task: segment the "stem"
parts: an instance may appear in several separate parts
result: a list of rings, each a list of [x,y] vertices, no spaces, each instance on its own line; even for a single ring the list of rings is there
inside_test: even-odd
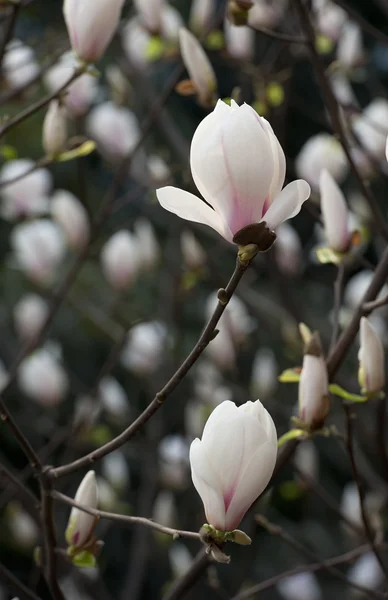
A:
[[[340,326],[339,322],[340,318],[340,313],[342,298],[344,279],[345,271],[345,267],[344,263],[339,263],[337,271],[337,275],[334,284],[334,294],[333,325],[331,341],[330,346],[330,351],[334,348],[337,340]]]
[[[56,539],[53,518],[53,499],[51,493],[51,482],[46,473],[41,474],[40,480],[41,500],[41,514],[43,533],[43,554],[44,558],[43,562],[46,579],[54,600],[66,600],[59,586],[57,578],[57,570]]]

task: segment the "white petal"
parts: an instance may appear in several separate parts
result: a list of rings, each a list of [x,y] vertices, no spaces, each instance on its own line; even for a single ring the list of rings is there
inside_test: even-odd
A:
[[[267,120],[261,117],[262,125],[268,136],[272,153],[274,165],[274,170],[269,192],[269,201],[271,202],[280,192],[284,183],[286,168],[286,162],[283,150],[271,126]]]
[[[321,170],[320,181],[321,208],[328,245],[334,250],[340,252],[344,252],[347,248],[349,244],[350,236],[348,228],[348,211],[345,198],[341,190],[338,185],[330,174],[327,169]]]
[[[167,186],[157,190],[156,193],[160,204],[164,208],[182,218],[187,220],[207,225],[213,228],[228,241],[232,241],[232,234],[224,224],[219,215],[197,196],[183,190],[171,186]]]
[[[380,391],[384,387],[385,381],[385,362],[384,349],[382,343],[375,330],[367,318],[363,317],[360,324],[360,346],[359,359],[364,372],[364,384],[367,391],[371,393]]]
[[[296,180],[287,185],[274,200],[262,220],[266,222],[268,227],[273,230],[283,222],[297,215],[300,211],[302,204],[307,200],[310,195],[310,186],[305,180]]]

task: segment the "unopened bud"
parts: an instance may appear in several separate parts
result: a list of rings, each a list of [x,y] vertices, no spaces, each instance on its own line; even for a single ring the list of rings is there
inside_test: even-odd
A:
[[[65,535],[68,544],[77,548],[84,548],[91,540],[94,528],[97,520],[95,516],[87,513],[73,506],[71,511]],[[75,501],[86,508],[96,509],[98,504],[98,490],[94,471],[89,471],[85,476],[78,489],[75,496]]]
[[[43,125],[42,144],[47,156],[56,158],[63,151],[68,138],[67,116],[65,106],[58,100],[53,100],[50,104],[45,117]]]
[[[364,389],[367,394],[374,394],[382,390],[385,384],[385,361],[383,345],[375,330],[370,323],[367,318],[363,317],[360,324],[360,348],[358,357],[359,359],[359,380],[360,386]]]
[[[328,392],[328,377],[326,365],[322,352],[319,335],[316,331],[310,338],[307,344],[305,351],[299,385],[299,419],[312,430],[321,428],[329,410],[330,402]]]

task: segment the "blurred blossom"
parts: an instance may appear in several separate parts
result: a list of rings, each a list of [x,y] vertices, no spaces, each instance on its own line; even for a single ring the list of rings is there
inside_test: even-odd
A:
[[[366,317],[362,317],[360,324],[360,347],[358,355],[359,361],[359,382],[362,389],[368,394],[374,394],[380,392],[385,387],[385,355],[382,343],[378,335],[372,325]]]
[[[137,249],[138,261],[138,267],[140,271],[148,271],[152,270],[157,266],[160,259],[161,251],[154,229],[150,221],[144,218],[141,218],[136,221],[134,225],[134,234],[136,243],[138,247]]]
[[[350,308],[355,309],[360,305],[366,292],[370,285],[374,275],[373,271],[365,269],[354,275],[353,275],[345,287],[344,298],[345,304],[347,304]],[[376,299],[380,299],[388,294],[388,284],[385,284]],[[386,314],[388,310],[388,306],[383,306],[373,311],[373,314]]]
[[[64,150],[68,137],[67,113],[66,108],[61,101],[55,99],[50,102],[43,122],[42,141],[43,149],[48,157],[57,157]]]
[[[354,565],[350,567],[347,573],[347,578],[351,582],[373,590],[379,588],[385,580],[385,576],[375,556],[374,552],[371,551],[358,558]],[[360,592],[354,590],[353,594],[356,594],[360,595]]]
[[[96,399],[86,395],[82,395],[77,397],[75,401],[75,405],[73,421],[74,427],[78,429],[79,428],[85,430],[90,430],[96,423],[101,411],[101,408],[98,402],[96,402]]]
[[[161,490],[158,494],[156,498],[153,506],[153,510],[152,517],[154,521],[166,527],[175,528],[177,525],[177,511],[174,498],[174,494],[168,490]]]
[[[56,224],[48,220],[39,219],[34,221],[21,224],[14,227],[11,234],[11,244],[17,263],[21,270],[25,272],[26,276],[38,284],[47,285],[51,283],[58,273],[58,268],[65,254],[65,244],[62,232]]]
[[[96,518],[92,515],[74,507],[71,510],[65,534],[66,540],[69,545],[77,548],[81,548],[88,543],[91,539],[96,522]],[[74,500],[81,505],[89,508],[96,509],[98,505],[98,488],[94,471],[89,471],[82,480],[77,490]]]
[[[121,230],[112,235],[102,248],[101,253],[101,264],[103,272],[110,285],[115,289],[120,290],[128,289],[133,283],[137,274],[139,262],[136,240],[132,234],[125,230]]]
[[[125,0],[86,0],[64,0],[63,8],[63,12],[72,48],[80,60],[87,62],[96,62],[101,58],[112,39],[119,22],[121,11]]]
[[[205,107],[210,107],[214,105],[217,88],[217,82],[215,73],[208,57],[206,53],[196,37],[185,28],[183,26],[179,31],[179,40],[182,59],[188,73],[190,80],[194,87],[199,103]]]
[[[196,365],[193,371],[193,383],[196,396],[202,401],[206,403],[210,403],[215,389],[222,385],[223,379],[222,375],[218,368],[209,359],[202,358]]]
[[[274,244],[274,254],[277,266],[282,273],[291,276],[296,276],[301,272],[303,255],[301,241],[295,229],[289,223],[283,223],[278,227],[276,234],[277,235],[276,244]]]
[[[127,341],[121,355],[121,362],[123,366],[134,373],[139,376],[145,376],[154,373],[160,366],[165,355],[166,350],[167,332],[166,326],[161,322],[154,321],[150,322],[146,322],[136,325],[129,331]]]
[[[25,342],[30,342],[36,339],[40,332],[49,312],[49,307],[46,301],[39,295],[31,293],[24,296],[15,304],[13,312],[15,328],[19,337]]]
[[[94,76],[87,74],[83,74],[74,81],[71,85],[66,88],[66,93],[64,96],[64,101],[71,115],[75,117],[83,116],[88,110],[96,96],[98,89],[98,80]],[[70,78],[76,68],[76,63],[73,57],[70,53],[65,53],[58,62],[45,73],[43,78],[46,85],[50,92],[53,93],[62,87]]]
[[[89,135],[97,144],[98,148],[103,155],[113,160],[123,158],[132,152],[138,143],[141,134],[139,124],[135,114],[126,108],[117,106],[112,102],[105,102],[94,108],[90,113],[87,119],[86,127]]]
[[[189,269],[196,270],[200,268],[205,265],[207,260],[206,253],[194,234],[188,230],[184,230],[181,234],[180,243],[181,241],[181,250],[183,259],[185,263]]]
[[[230,330],[226,327],[224,322],[224,325],[219,327],[219,332],[206,348],[205,352],[218,368],[223,371],[232,370],[236,367],[236,358],[237,360],[235,342],[232,337]]]
[[[43,407],[52,407],[56,406],[62,402],[68,390],[69,384],[66,372],[63,367],[48,349],[45,347],[35,351],[21,363],[18,372],[18,384],[23,393],[30,398]]]
[[[27,85],[38,75],[40,68],[35,56],[34,52],[30,47],[15,39],[7,44],[2,65],[6,82],[11,89],[20,89]]]
[[[149,0],[145,3],[144,0],[134,0],[134,4],[135,8],[138,12],[139,18],[143,26],[153,35],[158,34],[161,28],[162,12],[163,12],[165,0]]]
[[[40,533],[38,526],[32,517],[16,502],[12,502],[8,506],[6,518],[6,522],[9,529],[13,544],[17,547],[22,547],[20,548],[31,550],[38,541]]]
[[[301,149],[295,161],[296,174],[307,181],[315,191],[319,188],[320,175],[321,171],[325,168],[337,182],[341,182],[345,177],[349,168],[347,160],[340,142],[333,136],[327,133],[320,133],[308,139]]]
[[[268,0],[255,0],[253,6],[249,9],[248,16],[248,26],[255,28],[276,28],[283,17],[286,9],[287,0],[278,0],[275,2],[268,2]]]
[[[189,22],[190,29],[197,35],[200,36],[209,30],[211,24],[215,9],[216,4],[215,0],[192,0],[190,11]]]
[[[256,328],[255,320],[251,317],[244,303],[239,297],[234,294],[227,305],[223,314],[218,323],[217,328],[225,327],[229,332],[236,343],[240,344],[244,342],[249,334]],[[205,317],[208,321],[212,315],[218,303],[217,292],[213,292],[208,298],[205,304]]]
[[[388,132],[388,101],[384,98],[375,98],[362,112],[362,113],[354,118],[352,126],[354,132],[361,144],[363,148],[375,158],[379,160],[385,159],[386,140]]]
[[[102,477],[97,477],[97,484],[99,496],[99,505],[101,510],[110,511],[114,510],[117,502],[117,497],[115,492],[110,484],[107,480]]]
[[[236,60],[247,61],[252,61],[254,57],[255,32],[251,27],[245,26],[237,26],[233,24],[227,19],[224,20],[224,29],[226,49],[229,55]]]
[[[62,229],[68,244],[73,250],[79,250],[85,246],[89,239],[90,228],[88,215],[84,207],[76,196],[66,190],[57,190],[52,196],[50,205],[51,215],[53,219]]]
[[[327,169],[322,169],[320,176],[320,197],[321,209],[327,243],[332,250],[342,253],[347,251],[349,247],[351,236],[348,223],[349,219],[348,209],[345,198],[340,188]]]
[[[0,191],[2,198],[1,216],[7,220],[14,220],[25,217],[41,215],[48,212],[49,202],[48,196],[52,185],[52,180],[50,172],[46,169],[37,169],[21,178],[13,183],[3,186]],[[0,172],[0,182],[11,180],[26,173],[34,166],[34,161],[27,159],[19,159],[6,162]]]
[[[103,408],[111,417],[119,419],[125,419],[128,415],[130,408],[126,392],[119,382],[113,376],[105,376],[101,381],[99,387],[99,398]]]
[[[328,37],[333,41],[337,41],[341,35],[343,27],[347,20],[347,13],[339,6],[333,2],[329,1],[323,3],[317,13],[316,26],[320,33]]]
[[[158,451],[159,457],[159,473],[162,484],[173,489],[181,489],[185,487],[187,482],[189,459],[189,447],[187,441],[183,436],[176,434],[171,434],[163,438],[159,445]]]
[[[319,476],[319,455],[314,444],[311,440],[303,440],[297,447],[294,454],[294,465],[301,471],[302,475],[306,475],[306,477],[313,480],[317,480]]]
[[[348,21],[345,24],[337,46],[337,59],[341,65],[347,69],[351,69],[356,67],[362,63],[364,56],[362,38],[362,33],[358,24],[354,22]]]
[[[170,546],[168,551],[172,573],[174,579],[178,579],[184,576],[190,568],[193,562],[193,558],[186,546],[183,542],[176,542]]]
[[[129,486],[130,478],[130,473],[128,463],[122,452],[119,450],[110,453],[102,459],[102,474],[116,491],[123,490]]]
[[[152,154],[147,159],[147,167],[154,184],[158,184],[166,182],[171,176],[171,171],[167,163],[158,155]]]
[[[251,387],[253,395],[258,396],[264,400],[270,397],[274,394],[278,385],[278,381],[279,367],[272,349],[264,347],[258,350],[253,360],[251,379]]]
[[[346,106],[348,105],[357,106],[357,100],[350,83],[348,75],[339,69],[333,70],[328,74],[332,90],[336,98],[339,103]]]
[[[282,148],[269,123],[257,114],[253,108],[246,104],[239,106],[232,100],[230,106],[219,99],[213,112],[203,119],[195,131],[191,144],[190,163],[193,178],[197,187],[209,204],[204,203],[200,198],[184,190],[169,186],[157,190],[157,196],[160,203],[164,208],[182,218],[210,226],[231,243],[241,244],[260,243],[262,238],[259,223],[264,223],[265,229],[274,230],[284,221],[297,215],[304,201],[310,196],[310,186],[303,180],[293,181],[282,190],[285,176],[285,158]],[[249,152],[252,147],[259,148],[259,154]],[[244,242],[239,242],[239,234],[244,236]]]
[[[315,575],[309,572],[303,572],[305,573],[300,573],[281,579],[276,586],[276,589],[284,600],[321,600],[323,596]]]
[[[357,486],[355,482],[350,482],[344,486],[341,498],[340,505],[340,509],[342,514],[346,515],[347,519],[355,526],[359,528],[363,529],[364,525],[363,524],[359,494]]]

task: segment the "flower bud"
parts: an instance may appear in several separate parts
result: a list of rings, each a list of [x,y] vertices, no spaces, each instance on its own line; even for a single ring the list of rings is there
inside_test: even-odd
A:
[[[159,367],[163,358],[165,348],[167,333],[166,327],[163,323],[156,321],[143,323],[134,326],[129,332],[127,342],[121,354],[121,364],[126,368],[140,376],[145,376],[154,373]]]
[[[17,225],[13,230],[11,236],[11,243],[17,263],[30,279],[38,284],[45,285],[50,284],[57,273],[57,269],[63,258],[65,253],[65,248],[64,239],[61,231],[52,221],[41,219]]]
[[[42,143],[46,156],[55,158],[63,151],[68,138],[67,114],[65,106],[63,106],[59,100],[54,100],[50,102],[43,124]]]
[[[68,544],[77,548],[84,548],[91,540],[96,521],[96,517],[77,508],[72,507],[65,535]],[[79,504],[87,508],[96,509],[98,505],[98,490],[94,471],[89,471],[83,479],[76,493],[74,500]]]
[[[161,26],[163,6],[164,0],[148,0],[145,3],[144,0],[134,0],[134,5],[139,15],[140,20],[142,24],[152,35],[156,35],[160,32]]]
[[[317,580],[314,574],[309,572],[303,572],[305,573],[300,573],[287,577],[281,579],[277,585],[276,588],[280,595],[285,600],[322,600],[322,593]]]
[[[101,58],[110,42],[118,25],[124,0],[85,0],[64,0],[63,8],[63,12],[72,48],[80,59],[86,62],[95,62]]]
[[[358,356],[359,360],[359,382],[361,387],[368,394],[373,394],[379,392],[384,388],[385,382],[385,364],[384,349],[382,343],[375,330],[366,317],[362,317],[360,324],[360,347]]]
[[[213,15],[215,10],[215,0],[193,0],[191,4],[190,14],[189,21],[190,28],[195,34],[199,36],[203,34],[209,27]]]
[[[49,204],[49,195],[52,184],[52,180],[51,175],[47,169],[38,169],[33,171],[22,177],[23,174],[31,170],[34,166],[33,160],[25,159],[19,159],[6,162],[2,168],[0,174],[0,181],[5,182],[16,178],[20,178],[12,184],[4,185],[1,190],[2,199],[1,216],[7,220],[14,220],[31,216],[35,216],[42,215],[48,212]]]
[[[37,403],[44,407],[51,407],[56,406],[63,401],[68,389],[68,380],[66,372],[62,366],[47,348],[37,350],[23,361],[18,370],[18,383],[21,391]]]
[[[350,233],[348,225],[348,218],[349,220],[348,210],[345,198],[341,190],[327,169],[322,169],[320,176],[320,192],[321,208],[325,232],[328,244],[331,249],[337,252],[346,252],[350,243]]]
[[[101,253],[101,264],[103,272],[110,285],[115,289],[120,290],[124,290],[129,288],[133,282],[138,272],[138,259],[135,240],[131,234],[127,231],[121,230],[112,235],[103,247]]]
[[[20,299],[15,306],[13,312],[15,328],[19,337],[26,342],[30,342],[38,336],[49,312],[49,308],[47,302],[40,296],[36,294],[27,294]]]
[[[375,590],[381,586],[385,580],[385,575],[376,557],[374,552],[370,551],[365,554],[358,559],[353,566],[351,566],[347,574],[349,581],[357,585],[361,585],[368,589]]]
[[[341,182],[345,177],[349,168],[347,160],[340,142],[332,135],[325,133],[320,133],[310,138],[302,147],[296,159],[295,164],[296,171],[298,176],[304,179],[317,191],[319,187],[321,169],[326,169],[337,182]]]
[[[385,159],[386,139],[388,132],[388,101],[384,98],[375,98],[363,111],[363,112],[354,119],[352,127],[355,134],[362,146],[366,151],[378,160]]]
[[[337,59],[344,68],[351,69],[358,66],[362,62],[363,58],[362,35],[359,25],[351,21],[347,21],[344,26],[337,48]]]
[[[89,235],[90,231],[88,215],[84,207],[76,196],[66,190],[58,190],[53,195],[51,201],[51,215],[54,221],[60,226],[64,233],[69,246],[73,249],[79,250],[85,246],[89,239]]]
[[[229,531],[236,529],[249,507],[265,489],[272,475],[277,455],[277,436],[275,426],[271,417],[259,400],[238,407],[232,402],[226,401],[217,406],[210,416],[205,426],[201,440],[195,439],[190,446],[190,460],[193,483],[203,502],[208,523],[218,530]]]
[[[207,259],[206,254],[204,250],[193,233],[188,230],[184,230],[181,235],[181,250],[183,259],[185,263],[189,269],[196,270],[200,268],[205,264]]]
[[[192,83],[198,96],[199,103],[206,107],[210,107],[214,105],[214,101],[217,89],[217,83],[215,74],[212,66],[205,52],[195,36],[189,32],[186,28],[182,27],[179,31],[179,39],[182,58]]]
[[[312,430],[318,429],[322,426],[329,411],[330,403],[328,388],[328,377],[326,365],[322,352],[321,344],[318,333],[314,333],[311,337],[308,343],[305,351],[299,385],[299,419]]]

